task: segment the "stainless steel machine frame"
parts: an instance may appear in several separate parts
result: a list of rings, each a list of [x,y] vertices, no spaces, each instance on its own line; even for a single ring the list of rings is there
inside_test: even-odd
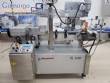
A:
[[[71,46],[72,45],[62,45],[60,46],[52,46],[55,48],[52,50],[48,49],[48,47],[46,46],[42,46],[38,49],[36,51],[36,63],[37,69],[36,74],[40,74],[38,75],[45,74],[77,74],[82,76],[83,77],[87,75],[89,71],[89,68],[91,57],[87,52],[87,51],[79,47],[78,48],[77,45]],[[75,46],[77,47],[73,47]]]
[[[53,16],[52,7],[53,3],[48,3],[49,6],[48,11],[49,11],[48,20],[49,29],[48,36],[48,43],[44,44],[41,44],[41,46],[39,48],[35,49],[35,55],[33,51],[29,53],[27,49],[26,52],[20,53],[14,52],[10,52],[9,56],[12,70],[13,78],[16,80],[31,80],[33,79],[35,74],[79,74],[83,77],[87,75],[88,74],[89,66],[91,58],[91,57],[85,49],[80,45],[78,40],[75,42],[71,42],[74,44],[54,44],[53,29]]]
[[[71,45],[65,44],[58,44],[60,45],[54,44],[53,31],[53,27],[52,6],[54,4],[49,4],[49,10],[48,8],[49,12],[48,20],[49,26],[49,33],[48,44],[41,45],[37,50],[36,48],[36,65],[37,69],[36,74],[81,74],[82,76],[83,77],[87,75],[89,67],[90,59],[90,55],[89,57],[88,52],[83,49],[78,42],[78,39],[77,42],[73,42],[75,43]]]

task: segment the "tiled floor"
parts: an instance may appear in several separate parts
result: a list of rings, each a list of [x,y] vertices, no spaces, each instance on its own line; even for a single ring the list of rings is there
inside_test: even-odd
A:
[[[7,52],[1,53],[0,54],[0,83],[110,83],[110,43],[106,43],[101,45],[100,45],[97,50],[94,56],[92,56],[92,58],[91,62],[89,75],[85,78],[84,79],[76,78],[60,78],[44,79],[37,79],[33,81],[24,81],[26,82],[22,81],[23,82],[19,81],[14,81],[12,78],[10,67],[8,55],[8,49]],[[5,42],[0,41],[0,52],[5,49],[9,47],[11,43]]]

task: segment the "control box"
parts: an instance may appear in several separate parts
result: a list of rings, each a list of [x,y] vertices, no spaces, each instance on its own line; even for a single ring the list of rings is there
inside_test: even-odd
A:
[[[31,44],[17,44],[19,45],[14,45],[11,50],[11,53],[15,53],[18,54],[23,53],[21,54],[28,53],[32,53],[33,51],[33,45]]]
[[[35,60],[34,62],[35,57],[34,50],[34,46],[31,44],[22,44],[18,46],[13,46],[9,54],[10,63],[12,72],[13,79],[16,80],[33,80],[35,77]]]

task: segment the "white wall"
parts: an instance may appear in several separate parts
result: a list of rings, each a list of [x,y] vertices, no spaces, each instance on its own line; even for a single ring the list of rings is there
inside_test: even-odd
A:
[[[110,17],[110,10],[109,12],[110,8],[110,2],[109,4],[107,3],[106,5],[105,1],[107,0],[90,0],[92,1],[92,5],[91,10],[89,14],[89,18],[95,18],[93,17],[98,16],[104,19],[108,26],[109,24],[110,26],[110,18],[107,17]],[[110,0],[109,0],[109,1],[110,1]]]
[[[59,1],[55,4],[58,10],[59,9],[64,9],[65,2],[69,1],[78,2],[83,2],[85,0],[57,0]]]
[[[110,17],[110,10],[109,12],[110,8],[110,3],[106,2],[108,0],[90,0],[92,1],[92,5],[91,9],[90,16],[95,16],[106,17]]]
[[[91,10],[89,14],[89,17],[100,16],[101,14],[101,10],[100,12],[101,8],[101,0],[91,0],[92,5],[91,6]]]

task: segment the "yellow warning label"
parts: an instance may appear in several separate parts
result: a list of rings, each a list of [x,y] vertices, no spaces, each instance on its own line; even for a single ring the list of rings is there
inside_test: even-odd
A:
[[[16,61],[12,60],[10,62],[11,66],[16,66]]]

